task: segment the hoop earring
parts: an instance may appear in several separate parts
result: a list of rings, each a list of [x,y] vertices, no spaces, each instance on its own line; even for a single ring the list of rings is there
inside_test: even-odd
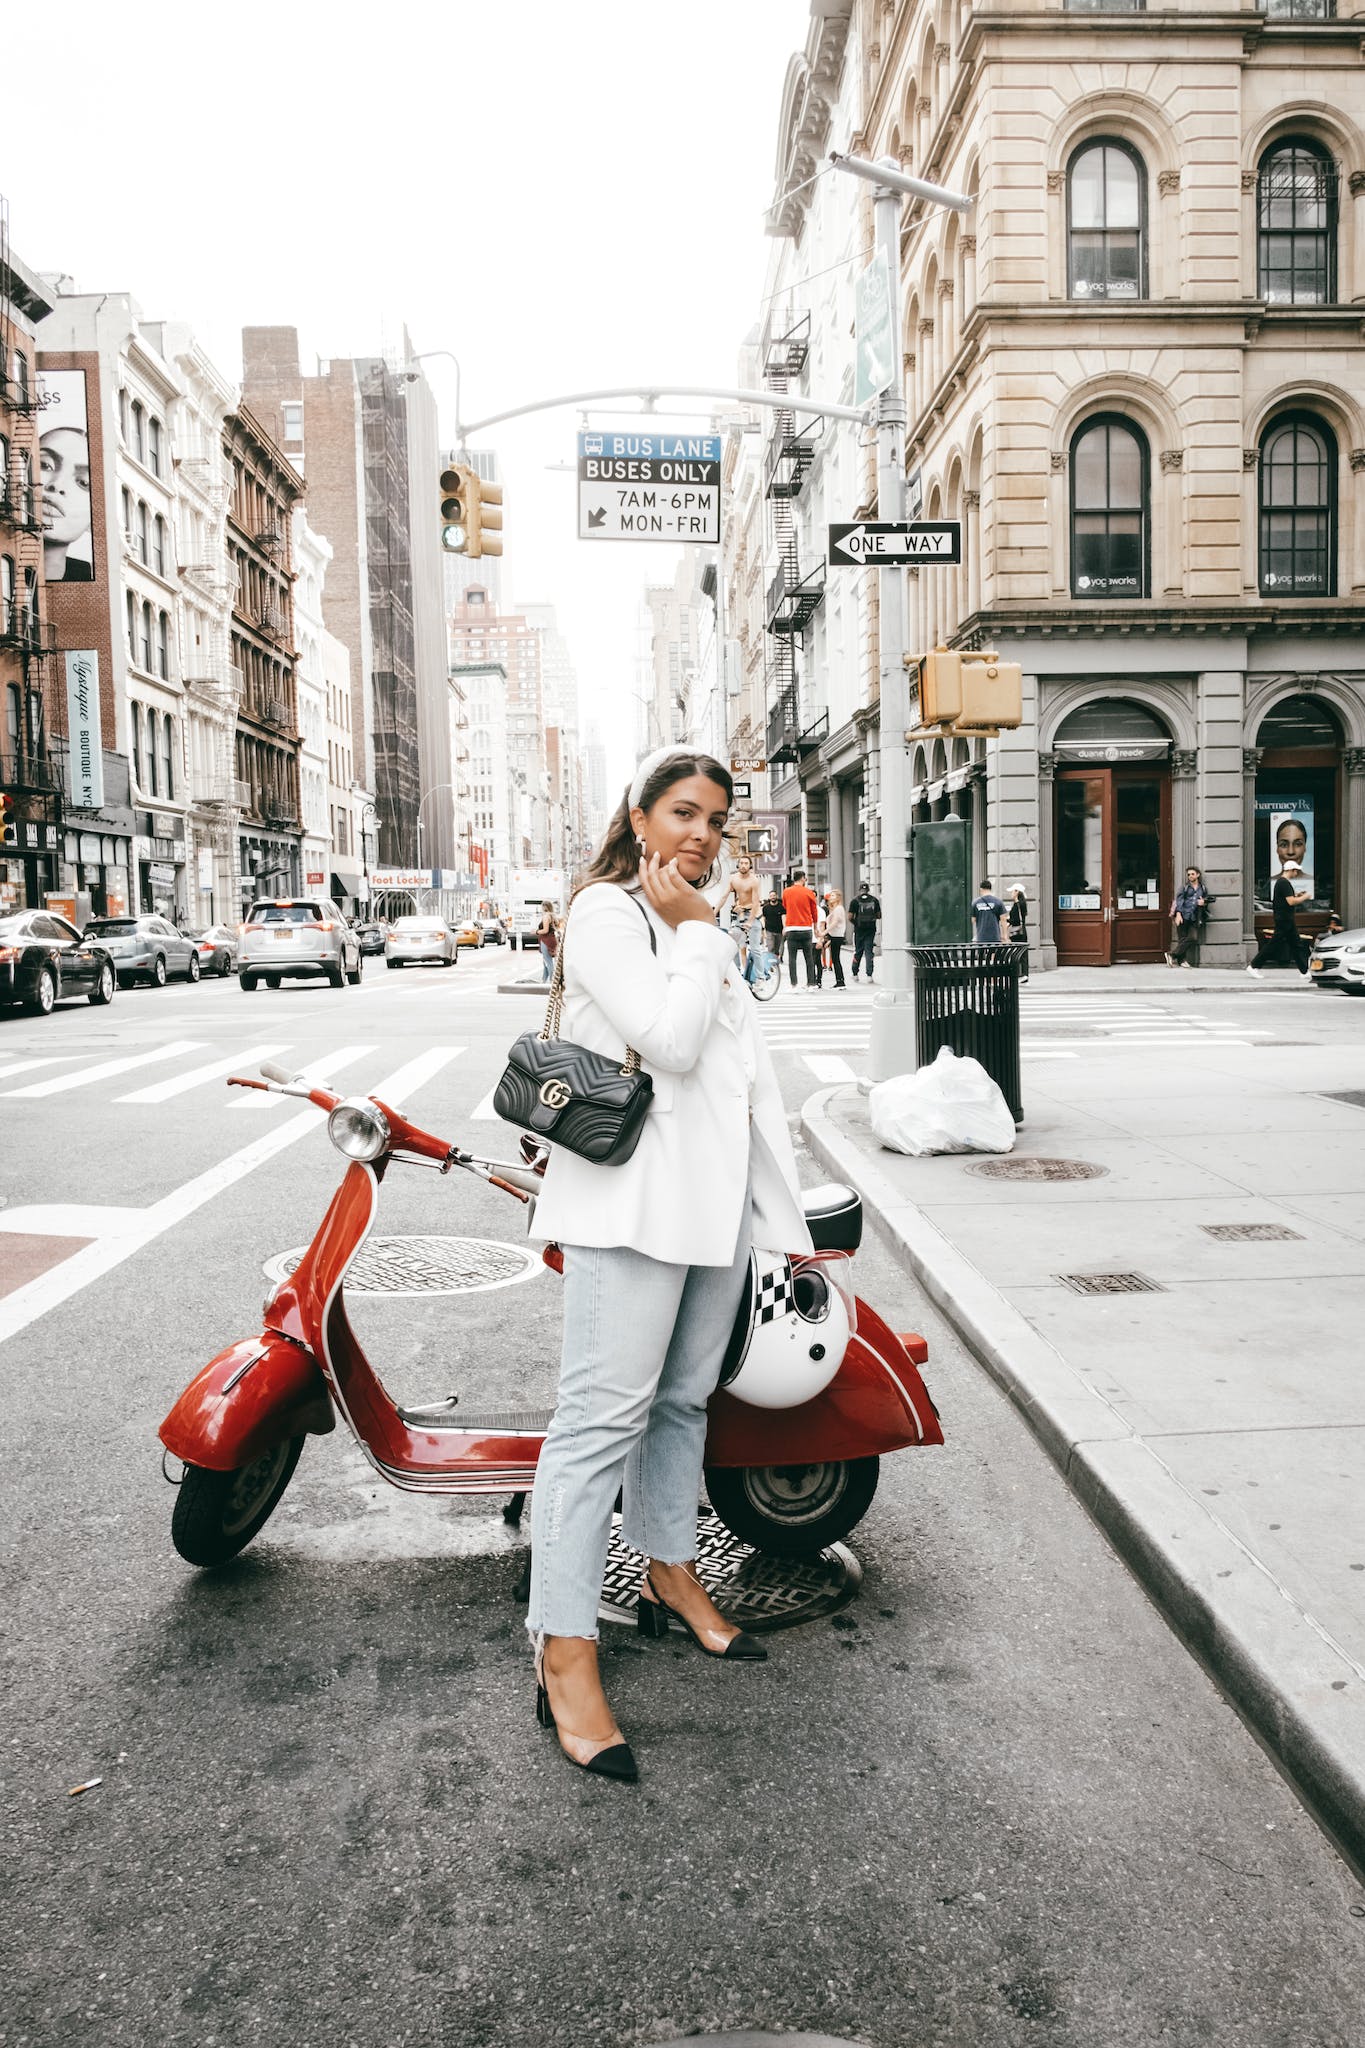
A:
[[[642,835],[636,834],[636,842],[642,853],[644,852],[646,842]]]

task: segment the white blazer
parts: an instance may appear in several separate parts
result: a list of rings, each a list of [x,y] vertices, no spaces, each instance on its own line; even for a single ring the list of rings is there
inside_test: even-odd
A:
[[[727,1267],[735,1257],[747,1178],[752,1170],[754,1243],[792,1253],[811,1250],[787,1120],[770,1055],[757,1025],[754,1002],[743,985],[732,939],[713,926],[690,920],[675,930],[651,911],[641,894],[610,883],[595,883],[575,895],[564,935],[563,1038],[616,1059],[633,1046],[654,1083],[652,1104],[632,1158],[619,1165],[594,1164],[553,1145],[532,1228],[537,1236],[572,1245],[631,1248],[667,1263]],[[656,936],[657,955],[651,950],[646,917]]]

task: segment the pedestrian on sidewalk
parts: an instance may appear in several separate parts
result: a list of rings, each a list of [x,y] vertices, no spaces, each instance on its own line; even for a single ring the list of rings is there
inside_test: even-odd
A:
[[[558,938],[553,903],[547,900],[542,903],[536,936],[542,961],[542,980],[548,982],[551,978],[554,960],[558,949]]]
[[[1186,869],[1186,879],[1174,898],[1171,913],[1175,928],[1172,946],[1166,955],[1167,965],[1185,967],[1192,965],[1186,957],[1191,946],[1199,946],[1211,899],[1206,890],[1201,872],[1196,866]]]
[[[805,882],[804,871],[795,871],[782,897],[789,980],[793,988],[797,982],[796,965],[798,957],[804,958],[806,984],[808,991],[816,986],[816,965],[813,955],[813,940],[818,908],[817,898]]]
[[[1309,946],[1299,935],[1295,915],[1296,907],[1311,900],[1311,892],[1299,887],[1297,878],[1303,873],[1298,863],[1292,860],[1285,863],[1272,892],[1273,927],[1271,933],[1259,949],[1247,969],[1248,973],[1259,977],[1262,967],[1272,958],[1278,959],[1287,955],[1303,977],[1309,974]]]
[[[865,965],[868,982],[874,979],[874,959],[877,928],[882,916],[882,909],[878,898],[872,893],[868,878],[862,877],[858,892],[849,906],[849,917],[852,923],[854,943],[852,966],[852,978],[856,981],[859,977],[860,965]]]
[[[764,1038],[735,968],[733,943],[701,890],[718,855],[733,790],[728,770],[709,756],[674,746],[647,757],[636,770],[571,906],[562,955],[564,1041],[621,1063],[633,1047],[653,1083],[652,1105],[630,1159],[598,1164],[552,1144],[535,1229],[564,1247],[564,1338],[557,1404],[540,1456],[532,1502],[531,1596],[527,1624],[536,1652],[537,1714],[571,1762],[604,1778],[633,1782],[638,1769],[604,1693],[597,1660],[598,1613],[617,1489],[623,1496],[623,1540],[647,1560],[639,1594],[643,1635],[660,1636],[675,1613],[704,1652],[735,1662],[767,1655],[718,1611],[696,1575],[697,1524],[707,1413],[747,1278],[753,1241],[810,1251],[783,1100]]]
[[[1019,885],[1012,885],[1010,892],[1008,918],[1010,941],[1024,947],[1020,978],[1021,982],[1027,982],[1029,977],[1028,933],[1027,926],[1027,901],[1024,889]]]
[[[822,987],[828,959],[827,945],[826,902],[823,896],[817,899],[817,909],[812,941],[812,950],[817,987]]]
[[[1002,943],[1000,919],[1007,914],[1007,906],[994,892],[992,881],[987,879],[980,882],[978,896],[971,905],[973,924],[973,943],[977,945],[997,945]]]
[[[848,919],[841,891],[832,888],[828,894],[828,906],[826,912],[826,928],[828,948],[835,989],[842,990],[846,986],[841,963],[842,949],[847,932]]]

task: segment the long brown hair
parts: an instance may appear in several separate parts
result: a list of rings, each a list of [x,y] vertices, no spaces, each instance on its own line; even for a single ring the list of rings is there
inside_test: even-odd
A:
[[[595,882],[634,883],[638,878],[640,852],[631,818],[630,788],[628,784],[609,823],[601,845],[577,886],[581,888]],[[673,784],[698,774],[723,788],[728,808],[733,802],[733,784],[729,771],[713,758],[700,752],[671,755],[648,777],[642,789],[638,807],[648,813]]]

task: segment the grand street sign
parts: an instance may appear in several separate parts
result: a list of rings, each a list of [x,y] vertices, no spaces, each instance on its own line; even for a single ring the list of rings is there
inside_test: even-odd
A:
[[[722,439],[720,435],[616,432],[585,432],[578,435],[579,538],[595,540],[641,540],[719,545]]]
[[[961,522],[910,521],[906,522],[865,522],[831,525],[829,529],[828,562],[843,565],[917,564],[922,562],[956,564],[961,562]]]

